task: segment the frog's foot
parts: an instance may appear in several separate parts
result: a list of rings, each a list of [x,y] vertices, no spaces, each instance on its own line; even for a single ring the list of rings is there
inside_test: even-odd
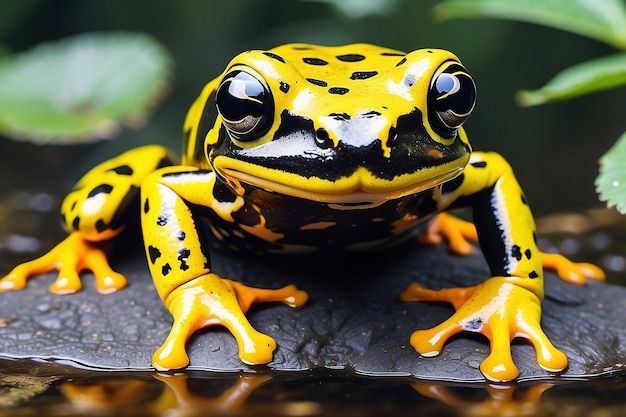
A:
[[[570,260],[564,256],[559,254],[540,252],[542,267],[549,269],[554,270],[562,280],[575,285],[584,285],[588,279],[599,280],[605,280],[606,277],[604,271],[596,265],[589,263],[577,263]]]
[[[127,282],[124,276],[112,270],[107,260],[103,247],[104,243],[86,241],[76,233],[71,233],[67,238],[41,257],[17,266],[10,273],[0,280],[0,292],[23,289],[26,285],[27,279],[32,276],[49,272],[53,270],[59,270],[58,277],[49,288],[51,292],[59,294],[75,293],[83,287],[79,275],[82,270],[91,270],[95,276],[97,290],[101,293],[112,293],[126,286]]]
[[[510,345],[513,338],[518,337],[526,338],[534,345],[539,365],[544,369],[551,372],[561,371],[567,367],[567,356],[554,347],[540,327],[541,307],[539,298],[532,292],[513,283],[516,278],[506,277],[494,277],[477,286],[469,288],[456,288],[437,291],[425,289],[416,284],[411,284],[401,295],[402,301],[449,301],[456,309],[455,314],[439,325],[427,330],[419,330],[413,333],[410,339],[411,344],[422,356],[429,357],[438,355],[449,338],[460,332],[465,331],[481,333],[489,339],[492,351],[480,366],[480,370],[488,380],[501,382],[515,379],[520,374],[511,357]]]
[[[433,221],[427,229],[424,235],[420,238],[420,242],[425,244],[436,245],[440,244],[444,239],[447,240],[450,250],[457,255],[469,255],[472,251],[472,241],[477,241],[478,237],[476,229],[474,224],[445,213],[440,213]],[[575,285],[584,285],[587,279],[601,280],[605,280],[605,274],[602,269],[595,265],[590,263],[580,263],[574,262],[562,255],[552,253],[540,252],[541,262],[544,268],[554,270],[562,280]]]
[[[447,240],[450,250],[454,253],[460,255],[467,255],[471,254],[473,248],[472,241],[477,241],[478,237],[476,229],[473,223],[466,221],[445,213],[439,213],[430,224],[423,236],[420,237],[420,242],[426,244],[433,245],[437,245],[441,243],[443,239]]]
[[[274,339],[255,330],[244,315],[252,304],[263,302],[282,302],[292,307],[302,306],[308,299],[308,294],[292,285],[279,289],[273,290],[252,288],[220,277],[212,272],[193,280],[174,290],[164,302],[174,318],[174,323],[168,336],[164,343],[153,355],[153,366],[158,370],[180,369],[186,367],[189,362],[185,347],[187,340],[196,330],[213,325],[222,325],[228,328],[238,342],[240,360],[247,364],[262,364],[271,362],[276,345]]]

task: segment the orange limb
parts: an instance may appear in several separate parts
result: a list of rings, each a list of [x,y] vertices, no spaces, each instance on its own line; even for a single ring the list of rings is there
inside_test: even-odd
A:
[[[177,288],[165,299],[166,306],[174,318],[174,323],[168,336],[163,344],[153,355],[153,366],[158,370],[180,369],[188,365],[189,360],[185,347],[187,341],[194,332],[205,327],[215,325],[223,325],[231,332],[237,341],[241,361],[248,364],[263,364],[271,361],[276,345],[274,339],[255,330],[244,315],[253,304],[264,302],[282,302],[292,307],[302,306],[308,299],[308,294],[291,285],[275,290],[252,288],[220,277],[213,273],[208,273]]]
[[[488,384],[479,390],[486,392],[488,397],[471,395],[467,398],[454,391],[451,387],[425,382],[416,382],[411,384],[416,391],[427,397],[435,399],[444,404],[465,410],[465,415],[490,416],[515,415],[538,415],[539,405],[544,392],[552,388],[553,384],[545,383],[533,385],[520,395],[517,384]]]
[[[0,281],[0,292],[23,289],[26,285],[27,279],[35,275],[46,273],[55,270],[59,271],[57,278],[49,288],[51,292],[58,294],[74,293],[82,289],[82,285],[79,273],[84,270],[91,270],[95,278],[97,291],[104,294],[115,292],[123,288],[127,285],[126,279],[123,275],[113,271],[108,262],[104,248],[105,244],[101,242],[91,242],[84,239],[77,233],[72,233],[47,253],[37,259],[21,264],[16,267]]]
[[[461,255],[469,255],[472,251],[472,241],[478,241],[478,237],[476,229],[473,223],[460,219],[446,213],[441,213],[434,220],[428,228],[425,234],[420,238],[420,242],[427,244],[435,245],[439,244],[445,239],[448,243],[451,251],[456,254]],[[574,262],[562,255],[550,253],[540,252],[541,262],[544,268],[554,270],[562,280],[571,284],[580,285],[584,285],[587,279],[601,280],[605,280],[605,275],[602,269],[590,263],[581,262],[581,263]]]
[[[513,380],[520,374],[511,357],[510,341],[517,337],[526,338],[534,345],[539,365],[548,371],[555,372],[565,369],[567,365],[567,356],[554,347],[540,327],[541,309],[541,302],[538,296],[531,291],[516,284],[516,277],[493,277],[474,287],[445,289],[438,291],[426,289],[416,284],[411,284],[401,295],[402,301],[442,301],[451,303],[457,311],[451,317],[439,325],[427,330],[418,330],[411,335],[410,342],[417,352],[426,357],[432,357],[438,355],[449,338],[463,331],[480,333],[489,339],[491,345],[490,354],[480,365],[480,370],[488,380],[500,382]]]
[[[159,399],[153,403],[153,408],[157,415],[163,415],[170,411],[175,411],[175,415],[181,414],[181,410],[186,410],[194,414],[194,412],[206,412],[206,410],[218,410],[223,413],[234,412],[241,409],[245,404],[251,394],[260,387],[271,380],[271,376],[259,374],[249,375],[241,375],[231,387],[216,398],[206,398],[193,393],[188,386],[188,374],[153,374],[154,378],[164,383],[167,387]]]

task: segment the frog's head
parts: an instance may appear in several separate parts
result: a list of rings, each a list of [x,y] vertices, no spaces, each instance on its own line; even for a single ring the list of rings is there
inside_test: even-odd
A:
[[[468,162],[471,149],[462,126],[474,107],[476,90],[473,81],[456,56],[447,51],[430,49],[418,50],[408,54],[365,44],[337,47],[323,47],[293,43],[267,51],[248,51],[234,58],[221,77],[208,84],[187,117],[188,149],[186,157],[213,170],[237,191],[243,190],[242,183],[274,192],[317,201],[341,204],[374,203],[396,198],[431,188],[457,176]]]

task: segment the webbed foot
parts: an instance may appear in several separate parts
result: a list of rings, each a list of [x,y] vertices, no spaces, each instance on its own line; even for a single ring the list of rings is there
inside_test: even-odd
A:
[[[153,365],[157,370],[181,369],[187,366],[189,362],[185,347],[187,340],[196,330],[213,325],[223,325],[231,332],[237,341],[241,361],[247,364],[263,364],[271,361],[277,345],[273,338],[255,330],[245,316],[252,304],[264,302],[282,302],[292,307],[302,306],[308,299],[308,294],[292,285],[276,290],[252,288],[236,282],[224,279],[213,273],[209,273],[193,280],[174,290],[165,301],[166,306],[174,318],[174,323],[168,336],[163,344],[154,354],[152,359]]]
[[[425,244],[436,245],[441,243],[444,239],[447,240],[450,250],[455,254],[464,256],[471,254],[473,246],[472,243],[478,240],[477,232],[473,223],[466,221],[445,213],[440,213],[429,226],[425,234],[420,238],[420,242]],[[593,264],[584,262],[578,263],[570,260],[564,256],[559,254],[540,252],[542,266],[547,269],[554,270],[562,280],[575,285],[584,285],[588,279],[599,280],[605,280],[605,275],[601,268]]]
[[[501,382],[515,379],[519,372],[512,359],[510,345],[513,338],[520,337],[528,339],[535,347],[538,363],[543,369],[553,372],[561,371],[567,367],[567,358],[565,354],[554,347],[540,327],[541,309],[541,301],[533,292],[514,283],[515,278],[507,277],[493,277],[474,287],[446,289],[438,291],[426,289],[416,284],[411,284],[401,295],[402,301],[445,301],[454,305],[456,312],[449,319],[431,329],[415,331],[411,336],[410,342],[417,352],[426,357],[436,356],[441,352],[446,341],[455,334],[464,331],[481,333],[489,339],[491,351],[487,358],[480,364],[480,370],[488,380]]]
[[[28,279],[32,276],[49,272],[55,270],[59,271],[58,277],[49,288],[51,292],[59,294],[75,293],[83,287],[79,275],[82,270],[91,270],[95,276],[97,290],[101,293],[111,293],[125,287],[127,282],[124,276],[112,270],[108,263],[102,243],[86,241],[76,233],[72,233],[47,253],[37,259],[21,264],[16,267],[0,281],[0,292],[24,289]]]

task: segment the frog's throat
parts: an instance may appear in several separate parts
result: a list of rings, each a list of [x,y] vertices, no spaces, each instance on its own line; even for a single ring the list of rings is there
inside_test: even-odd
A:
[[[276,170],[258,167],[247,170],[240,161],[232,166],[214,166],[217,172],[238,194],[243,195],[245,190],[240,183],[244,183],[254,187],[284,195],[325,203],[338,204],[380,203],[410,195],[432,188],[456,177],[463,171],[464,165],[460,165],[458,161],[449,162],[444,169],[441,165],[434,167],[425,168],[415,173],[401,175],[390,180],[378,178],[363,167],[358,168],[351,176],[332,181],[315,177],[305,177]],[[251,174],[261,172],[263,176]]]

